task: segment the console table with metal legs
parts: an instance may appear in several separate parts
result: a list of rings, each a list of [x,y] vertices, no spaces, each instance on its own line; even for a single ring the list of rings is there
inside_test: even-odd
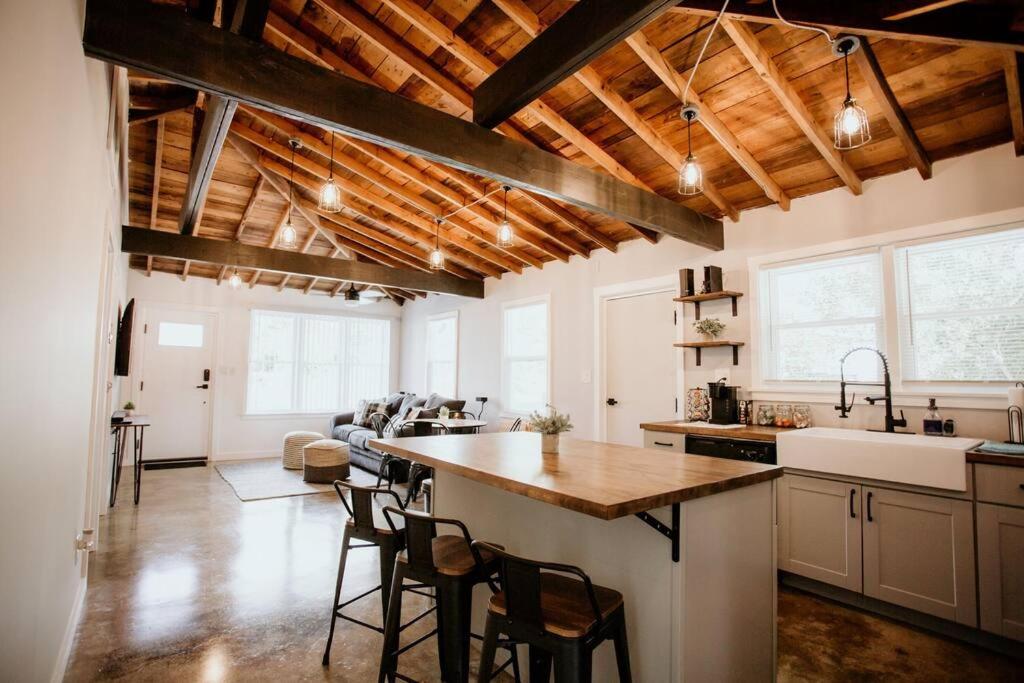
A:
[[[115,505],[128,438],[130,429],[133,448],[132,454],[133,470],[133,494],[134,504],[138,504],[140,498],[141,486],[142,463],[145,429],[152,424],[148,416],[137,415],[119,422],[111,421],[111,432],[114,437],[114,441],[109,502],[110,508]]]

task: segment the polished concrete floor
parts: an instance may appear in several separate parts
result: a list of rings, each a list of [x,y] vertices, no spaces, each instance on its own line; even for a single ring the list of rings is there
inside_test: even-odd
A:
[[[145,472],[141,502],[136,508],[130,502],[130,473],[123,482],[118,503],[100,526],[100,548],[92,555],[87,600],[66,678],[70,680],[173,680],[226,681],[302,680],[375,681],[381,637],[366,629],[339,620],[329,669],[321,666],[337,562],[343,509],[333,493],[241,503],[213,467]],[[907,680],[1024,680],[1021,663],[786,589],[779,594],[779,679],[784,681]],[[377,583],[378,562],[373,549],[350,552],[345,595],[354,595]],[[436,651],[431,639],[402,657],[400,670],[420,681],[438,681]],[[370,596],[351,613],[375,624],[380,620],[378,600]],[[403,643],[432,628],[432,616],[408,630]],[[407,619],[423,609],[425,598],[409,596]]]

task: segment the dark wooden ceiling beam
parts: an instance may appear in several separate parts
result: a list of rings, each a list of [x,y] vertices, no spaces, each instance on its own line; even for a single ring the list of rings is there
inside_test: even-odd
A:
[[[676,4],[679,0],[581,0],[477,87],[473,94],[473,120],[490,129],[501,123],[559,83],[580,70],[600,55]]]
[[[1021,53],[1007,52],[1004,56],[1004,72],[1006,80],[1009,113],[1016,156],[1024,156],[1024,100],[1024,61],[1024,57]]]
[[[932,175],[931,161],[929,157],[891,88],[872,48],[866,37],[861,37],[861,47],[852,55],[861,75],[866,81],[877,103],[893,131],[903,146],[909,159],[918,170],[922,178],[929,179]]]
[[[303,276],[326,278],[369,285],[393,287],[476,298],[483,298],[484,288],[482,281],[462,279],[451,275],[385,267],[379,265],[255,246],[233,241],[190,236],[127,226],[122,227],[122,252],[127,253],[188,260],[220,265]]]
[[[968,0],[890,0],[884,3],[883,18],[888,21],[898,21],[966,2]]]
[[[224,144],[237,104],[235,100],[212,93],[206,100],[206,106],[201,119],[202,123],[192,153],[187,181],[179,219],[179,229],[182,234],[195,234],[214,170]],[[236,0],[224,4],[224,15],[221,19],[231,32],[252,39],[260,39],[269,9],[271,0]]]
[[[810,23],[829,30],[834,34],[846,32],[903,40],[948,44],[960,46],[993,47],[1024,52],[1024,32],[1015,29],[1012,23],[1013,9],[996,5],[960,4],[945,11],[928,13],[898,21],[887,21],[877,3],[857,2],[822,2],[818,0],[785,0],[781,9],[784,17],[791,22]],[[783,24],[774,13],[771,2],[732,1],[725,15],[733,20],[775,24]],[[715,16],[721,10],[722,0],[687,0],[672,11],[703,16]]]
[[[89,0],[83,42],[88,56],[162,75],[183,84],[262,107],[462,169],[670,235],[709,249],[722,249],[724,241],[722,224],[672,201],[431,108],[333,72],[263,44],[196,21],[168,7],[110,0]]]

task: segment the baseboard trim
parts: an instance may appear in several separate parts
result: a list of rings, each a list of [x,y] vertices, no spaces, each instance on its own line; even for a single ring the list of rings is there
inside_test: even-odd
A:
[[[87,579],[82,579],[79,583],[72,610],[62,641],[51,679],[52,683],[60,683],[64,679],[73,646],[78,625],[80,621],[84,607],[87,587]],[[88,553],[80,553],[80,561],[88,563]]]
[[[245,460],[266,458],[275,457],[280,457],[281,453],[280,449],[270,451],[254,451],[223,452],[217,454],[210,458],[210,462],[214,463],[220,461]]]

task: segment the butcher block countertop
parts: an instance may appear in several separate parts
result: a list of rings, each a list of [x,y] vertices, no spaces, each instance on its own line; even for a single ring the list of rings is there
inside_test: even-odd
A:
[[[664,422],[641,423],[640,428],[649,431],[729,438],[774,442],[778,433],[791,430],[793,428],[785,428],[749,425],[743,427],[724,429],[704,426],[696,423],[681,421],[668,421]]]
[[[768,481],[783,475],[781,467],[566,438],[562,437],[559,455],[542,455],[540,434],[525,432],[503,432],[466,435],[448,435],[370,440],[369,447],[414,461],[504,490],[567,509],[608,520]]]

